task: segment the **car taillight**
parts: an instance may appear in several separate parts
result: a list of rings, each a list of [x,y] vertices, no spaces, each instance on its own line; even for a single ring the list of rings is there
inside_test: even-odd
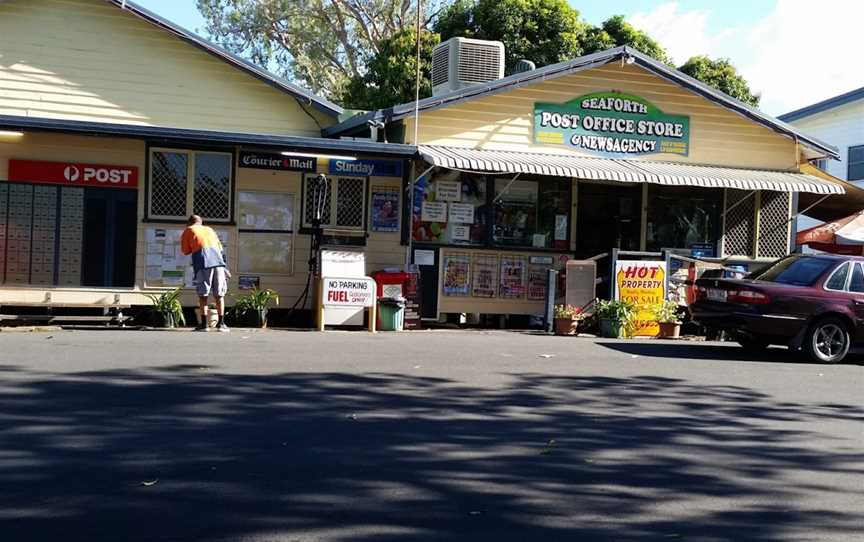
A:
[[[762,292],[751,290],[740,290],[738,291],[729,291],[727,294],[727,301],[735,303],[746,304],[766,304],[770,302],[770,297]]]
[[[697,300],[702,300],[707,298],[707,288],[703,286],[696,286],[695,291]]]

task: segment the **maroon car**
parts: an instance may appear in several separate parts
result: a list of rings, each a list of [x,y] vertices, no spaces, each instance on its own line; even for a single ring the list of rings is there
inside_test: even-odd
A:
[[[785,345],[794,350],[802,350],[814,361],[833,363],[843,360],[853,343],[864,340],[864,258],[847,256],[823,255],[793,255],[777,261],[744,279],[700,279],[696,281],[697,299],[691,306],[692,319],[707,327],[732,332],[739,343],[748,349],[762,349],[772,344]]]

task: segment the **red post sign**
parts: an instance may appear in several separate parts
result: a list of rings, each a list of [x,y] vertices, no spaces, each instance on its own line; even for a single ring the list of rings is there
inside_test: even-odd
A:
[[[138,167],[128,166],[92,164],[80,163],[21,160],[11,159],[9,163],[9,181],[50,184],[119,188],[138,188]]]

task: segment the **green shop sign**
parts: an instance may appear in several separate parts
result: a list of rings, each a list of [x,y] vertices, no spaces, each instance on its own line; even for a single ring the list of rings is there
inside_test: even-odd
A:
[[[595,154],[619,156],[665,153],[687,155],[689,151],[689,117],[665,114],[647,100],[636,96],[615,92],[599,92],[582,96],[562,104],[536,103],[534,111],[534,142],[538,144],[566,145]]]

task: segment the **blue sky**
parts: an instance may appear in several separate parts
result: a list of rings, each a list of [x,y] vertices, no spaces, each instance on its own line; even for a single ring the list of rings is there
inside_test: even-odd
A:
[[[692,55],[704,54],[714,57],[730,58],[755,91],[762,96],[761,108],[769,114],[776,115],[864,86],[864,73],[850,62],[849,52],[860,50],[860,21],[864,19],[864,2],[843,0],[735,0],[569,0],[589,23],[598,24],[612,15],[622,14],[636,27],[646,31],[661,43],[679,65]],[[133,0],[138,4],[202,35],[204,22],[197,10],[195,0]],[[825,54],[828,50],[847,54]]]

